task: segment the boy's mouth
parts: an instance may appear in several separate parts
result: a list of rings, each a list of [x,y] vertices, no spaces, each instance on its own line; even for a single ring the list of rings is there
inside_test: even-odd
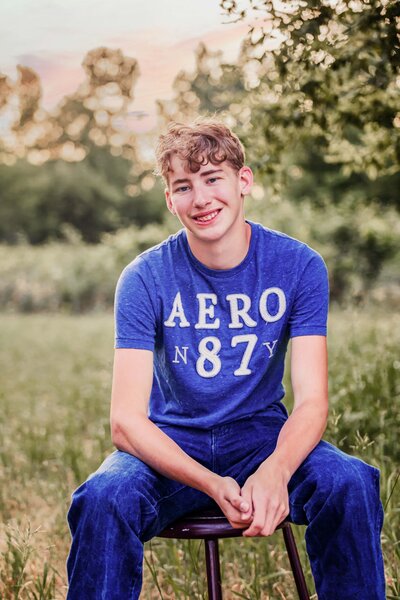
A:
[[[206,224],[212,221],[217,217],[221,210],[222,209],[215,209],[217,210],[210,211],[206,213],[202,213],[201,215],[194,216],[193,219],[198,223],[202,223]]]

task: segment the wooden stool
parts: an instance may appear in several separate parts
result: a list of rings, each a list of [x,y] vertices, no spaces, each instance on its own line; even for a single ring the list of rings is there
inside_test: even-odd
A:
[[[218,543],[218,539],[223,538],[239,537],[247,526],[242,529],[232,528],[229,522],[220,510],[218,508],[189,514],[176,521],[166,528],[158,537],[180,539],[203,539],[205,544],[205,552],[207,576],[208,594],[210,600],[222,600],[221,580]],[[276,528],[282,530],[285,543],[296,586],[300,600],[309,600],[309,596],[293,533],[289,521],[284,521]]]

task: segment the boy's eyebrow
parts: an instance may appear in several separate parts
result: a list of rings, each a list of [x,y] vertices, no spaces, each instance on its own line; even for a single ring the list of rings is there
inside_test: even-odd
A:
[[[206,177],[212,174],[218,173],[219,172],[223,172],[223,170],[221,169],[209,169],[211,170],[204,171],[199,175],[202,177]],[[180,178],[172,181],[172,185],[173,185],[190,182],[189,178]]]
[[[205,171],[199,174],[203,177],[204,176],[208,176],[212,174],[218,173],[219,172],[223,172],[223,170],[221,169],[212,169]]]

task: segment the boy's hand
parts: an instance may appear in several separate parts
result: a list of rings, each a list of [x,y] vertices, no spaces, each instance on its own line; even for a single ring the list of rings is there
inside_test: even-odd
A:
[[[233,528],[242,528],[251,521],[252,517],[243,518],[243,515],[248,514],[249,505],[241,495],[240,487],[234,479],[230,477],[219,477],[218,484],[212,496],[217,503]]]
[[[265,536],[271,535],[289,513],[288,481],[289,477],[280,466],[276,464],[272,456],[262,463],[257,471],[247,479],[241,491],[242,500],[247,501],[249,509],[241,514],[242,522],[245,523],[252,519],[251,525],[243,533],[244,536],[254,536],[258,535]]]

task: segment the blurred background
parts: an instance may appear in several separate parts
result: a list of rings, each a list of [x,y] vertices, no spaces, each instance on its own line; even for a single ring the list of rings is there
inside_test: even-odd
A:
[[[108,415],[113,346],[112,306],[116,281],[123,267],[142,251],[179,229],[179,223],[166,211],[162,182],[154,176],[154,144],[171,119],[186,121],[198,115],[217,115],[241,137],[257,183],[247,201],[246,217],[307,242],[324,256],[328,266],[331,290],[330,355],[331,416],[326,439],[382,468],[382,495],[387,516],[384,543],[389,598],[400,598],[398,407],[400,360],[398,356],[400,288],[400,4],[393,0],[325,0],[321,2],[153,0],[116,0],[113,4],[93,1],[5,0],[0,9],[0,311],[1,404],[0,505],[3,517],[0,547],[0,598],[63,598],[67,589],[64,566],[69,540],[65,517],[71,491],[93,470],[110,450]],[[226,557],[235,567],[232,577],[226,576],[226,598],[295,598],[283,549],[250,539],[245,549],[226,542]],[[147,548],[143,598],[204,598],[203,572],[179,542],[160,541]]]

